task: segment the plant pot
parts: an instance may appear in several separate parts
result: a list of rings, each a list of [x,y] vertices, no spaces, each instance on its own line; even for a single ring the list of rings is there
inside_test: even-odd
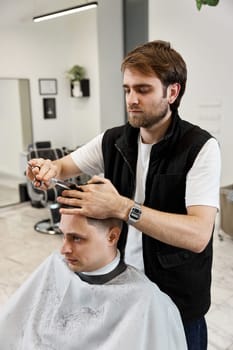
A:
[[[90,88],[89,79],[83,79],[79,81],[71,81],[71,96],[74,97],[89,97],[90,95]]]
[[[83,96],[81,88],[80,81],[72,81],[71,84],[71,88],[72,96],[75,97],[81,97]]]

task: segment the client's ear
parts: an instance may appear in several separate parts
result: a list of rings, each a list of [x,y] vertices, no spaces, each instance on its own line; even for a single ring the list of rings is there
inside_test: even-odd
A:
[[[111,246],[112,245],[116,245],[119,239],[120,234],[121,232],[120,228],[115,226],[115,227],[110,228],[107,234],[107,239]]]

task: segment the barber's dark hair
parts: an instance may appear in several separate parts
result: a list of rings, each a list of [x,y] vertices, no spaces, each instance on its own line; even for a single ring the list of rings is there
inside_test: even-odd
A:
[[[187,76],[187,71],[186,64],[180,54],[171,47],[170,43],[165,41],[159,40],[148,42],[142,45],[137,47],[133,50],[127,54],[122,63],[121,69],[124,73],[125,68],[131,69],[135,69],[142,73],[146,75],[150,75],[154,74],[158,77],[165,88],[167,88],[170,84],[179,83],[181,87],[179,94],[175,101],[170,106],[172,111],[177,110],[180,104],[181,99],[184,93],[186,84]]]

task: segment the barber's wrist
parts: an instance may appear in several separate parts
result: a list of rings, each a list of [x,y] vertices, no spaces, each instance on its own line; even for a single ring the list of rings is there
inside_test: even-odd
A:
[[[54,177],[61,179],[60,174],[61,170],[59,165],[58,160],[53,160],[55,161],[51,161],[51,165],[53,169],[55,175]]]
[[[122,204],[120,210],[120,219],[126,222],[128,221],[128,219],[129,213],[131,209],[134,204],[134,201],[126,197],[122,197]]]

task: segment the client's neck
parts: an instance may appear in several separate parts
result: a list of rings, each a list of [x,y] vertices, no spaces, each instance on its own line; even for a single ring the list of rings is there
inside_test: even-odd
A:
[[[112,271],[118,264],[120,260],[120,252],[117,250],[115,254],[116,255],[112,257],[107,264],[102,267],[101,267],[96,270],[88,272],[83,271],[82,273],[88,275],[100,275],[108,273]]]
[[[87,272],[77,273],[82,280],[90,284],[104,284],[116,277],[124,271],[125,271],[126,267],[125,263],[120,259],[120,253],[118,250],[116,256],[110,263],[99,269],[91,272]]]

